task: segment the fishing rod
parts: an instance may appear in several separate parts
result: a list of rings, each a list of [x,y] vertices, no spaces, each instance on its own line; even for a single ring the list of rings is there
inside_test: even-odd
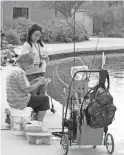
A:
[[[95,60],[96,52],[98,48],[98,44],[100,39],[100,36],[97,41],[96,47],[94,53],[95,51],[94,55],[91,66],[91,70],[92,70],[94,61]],[[90,79],[91,72],[90,71],[89,78]]]

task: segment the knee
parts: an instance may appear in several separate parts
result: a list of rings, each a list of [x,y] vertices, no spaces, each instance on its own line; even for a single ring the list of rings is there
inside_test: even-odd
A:
[[[49,97],[45,95],[44,98],[45,101],[49,102]]]

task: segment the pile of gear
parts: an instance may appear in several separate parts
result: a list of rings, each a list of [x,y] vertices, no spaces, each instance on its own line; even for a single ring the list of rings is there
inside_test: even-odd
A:
[[[5,122],[9,124],[10,124],[11,132],[12,134],[17,135],[25,136],[28,143],[33,144],[46,144],[50,145],[52,141],[51,137],[52,135],[50,131],[46,128],[44,127],[43,123],[36,120],[35,119],[37,114],[34,113],[32,108],[28,107],[24,108],[26,109],[21,110],[10,108],[12,109],[6,109],[5,112],[7,116],[6,120]]]
[[[113,120],[115,116],[116,108],[114,104],[113,103],[113,98],[108,90],[104,88],[100,87],[97,86],[97,91],[95,87],[95,89],[93,89],[92,93],[88,92],[86,96],[85,96],[84,102],[86,102],[85,100],[87,100],[89,101],[89,105],[88,103],[86,110],[85,108],[85,113],[87,121],[87,124],[92,128],[100,128],[110,126],[108,125],[112,124]]]

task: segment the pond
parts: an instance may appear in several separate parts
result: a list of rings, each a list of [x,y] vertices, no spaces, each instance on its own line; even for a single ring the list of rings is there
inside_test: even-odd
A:
[[[58,60],[54,60],[50,61],[50,63],[47,70],[47,76],[48,76],[53,79],[51,80],[54,81],[50,84],[50,88],[53,96],[56,98],[57,98],[57,95],[59,99],[59,95],[63,92],[60,92],[60,86],[62,86],[62,83],[58,80],[57,76],[53,74],[56,65],[59,63],[60,63],[58,67],[57,72],[60,77],[63,81],[69,85],[69,84],[71,80],[70,71],[72,66],[74,66],[74,58],[67,58],[67,60],[63,61],[65,59]],[[123,87],[124,85],[124,53],[118,54],[107,54],[106,57],[106,66],[107,66],[110,77],[110,85],[111,89],[109,90],[112,90],[119,85],[119,87]],[[83,61],[86,66],[87,64],[89,68],[94,69],[98,69],[101,65],[102,60],[102,56],[100,55],[95,55],[95,58],[94,55],[81,55],[80,57]],[[91,74],[90,77],[91,84],[93,80],[94,81],[97,82],[98,78],[98,74]],[[75,59],[75,65],[82,65],[82,64],[79,60]]]

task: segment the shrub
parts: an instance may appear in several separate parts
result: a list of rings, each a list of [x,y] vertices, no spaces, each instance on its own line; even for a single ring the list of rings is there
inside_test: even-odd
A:
[[[9,44],[20,45],[21,43],[20,39],[17,34],[17,33],[12,31],[8,31],[6,32],[5,32],[7,36],[7,39],[5,40],[7,40]]]
[[[65,21],[67,20],[53,19],[51,20],[46,22],[45,21],[41,27],[43,28],[43,38],[44,42],[70,42],[74,41],[74,22],[73,20]],[[20,18],[19,19],[11,21],[7,21],[3,23],[5,23],[4,28],[5,31],[10,31],[10,30],[16,33],[19,37],[22,43],[26,41],[27,33],[28,30],[31,25],[35,23],[26,19]],[[89,38],[87,32],[84,27],[82,23],[76,22],[75,29],[75,41],[79,41],[88,40]]]
[[[123,33],[121,34],[119,29],[121,28],[122,30],[122,25],[124,25],[124,9],[121,7],[112,7],[110,8],[105,8],[97,10],[97,11],[95,10],[93,14],[94,33],[96,35],[97,35],[102,32],[103,32],[106,37],[109,35],[109,37],[118,37],[123,36]]]
[[[68,21],[60,19],[53,19],[48,22],[46,22],[41,26],[43,26],[44,34],[44,41],[49,42],[57,42],[55,41],[62,42],[70,42],[74,41],[74,21],[72,20]],[[87,33],[85,29],[84,30],[84,26],[80,23],[77,23],[76,21],[75,30],[75,41],[79,41],[88,40],[89,38]]]
[[[29,28],[33,23],[32,21],[22,18],[17,18],[19,19],[9,21],[9,20],[4,21],[5,25],[4,23],[3,30],[6,31],[12,31],[16,33],[19,37],[22,42],[24,42],[26,40],[27,32]]]
[[[115,28],[111,31],[109,32],[108,37],[113,37],[124,38],[124,27],[122,28]]]
[[[23,42],[26,41],[27,34],[28,30],[31,26],[32,25],[35,23],[31,21],[23,18],[19,18],[16,20],[17,28],[17,32],[19,36],[21,41]]]

